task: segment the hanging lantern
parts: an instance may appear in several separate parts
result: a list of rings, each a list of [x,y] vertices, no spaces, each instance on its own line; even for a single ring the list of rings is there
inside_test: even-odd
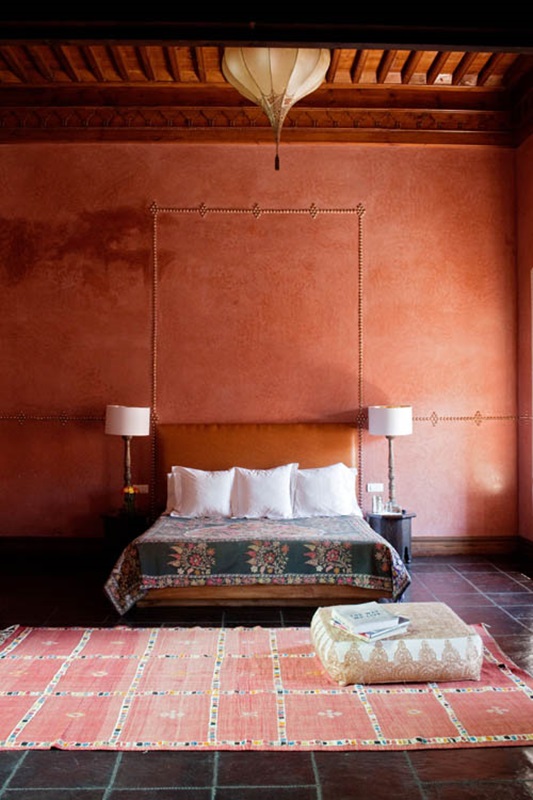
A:
[[[288,112],[297,101],[316,90],[324,79],[331,58],[329,49],[274,48],[225,48],[222,66],[224,77],[244,96],[263,108],[274,130],[276,147],[275,168],[279,171],[279,145],[282,126]]]

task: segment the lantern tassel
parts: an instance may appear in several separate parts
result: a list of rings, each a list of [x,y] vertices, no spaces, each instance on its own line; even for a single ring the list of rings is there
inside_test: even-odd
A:
[[[276,148],[275,157],[275,171],[279,171],[280,167],[279,150],[281,131],[281,125],[275,131],[276,136],[275,143]]]

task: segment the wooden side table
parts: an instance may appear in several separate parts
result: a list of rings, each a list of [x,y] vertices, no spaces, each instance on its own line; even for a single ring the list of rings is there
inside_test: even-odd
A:
[[[417,514],[403,511],[401,515],[390,515],[374,513],[367,513],[365,517],[372,529],[378,533],[391,543],[406,564],[410,562],[412,557],[411,546],[411,521]]]
[[[149,520],[148,515],[137,512],[130,514],[120,511],[103,514],[104,530],[104,542],[106,555],[113,563],[117,559],[125,547],[134,539],[145,531],[149,526]]]

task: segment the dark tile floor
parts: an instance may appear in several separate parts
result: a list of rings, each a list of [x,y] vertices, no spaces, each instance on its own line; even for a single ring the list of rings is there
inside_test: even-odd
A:
[[[410,800],[531,800],[533,796],[533,746],[502,748],[387,752],[278,753],[272,752],[155,752],[137,753],[46,751],[0,752],[0,800],[272,800],[333,800],[401,797]],[[101,591],[106,575],[89,564],[69,563],[67,572],[37,560],[37,566],[0,564],[0,628],[15,624],[63,626],[156,625],[260,625],[272,626],[309,624],[314,608],[254,608],[138,609],[120,619]],[[525,566],[518,556],[416,558],[410,566],[412,580],[405,601],[445,601],[468,623],[485,622],[501,647],[517,664],[533,673],[533,568]]]

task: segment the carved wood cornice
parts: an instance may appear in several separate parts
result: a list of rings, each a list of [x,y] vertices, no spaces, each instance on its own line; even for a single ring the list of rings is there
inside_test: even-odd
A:
[[[0,109],[0,143],[33,142],[142,141],[180,141],[204,143],[273,142],[272,127],[259,107],[233,107],[119,106],[16,106],[2,105]],[[516,146],[519,133],[512,127],[509,111],[430,110],[390,108],[337,108],[296,107],[292,109],[284,124],[282,142],[394,143],[473,144]],[[531,100],[522,110],[531,114]]]
[[[533,84],[528,89],[523,91],[520,97],[517,101],[514,111],[514,127],[519,133],[519,143],[525,140],[529,135],[533,134]]]

